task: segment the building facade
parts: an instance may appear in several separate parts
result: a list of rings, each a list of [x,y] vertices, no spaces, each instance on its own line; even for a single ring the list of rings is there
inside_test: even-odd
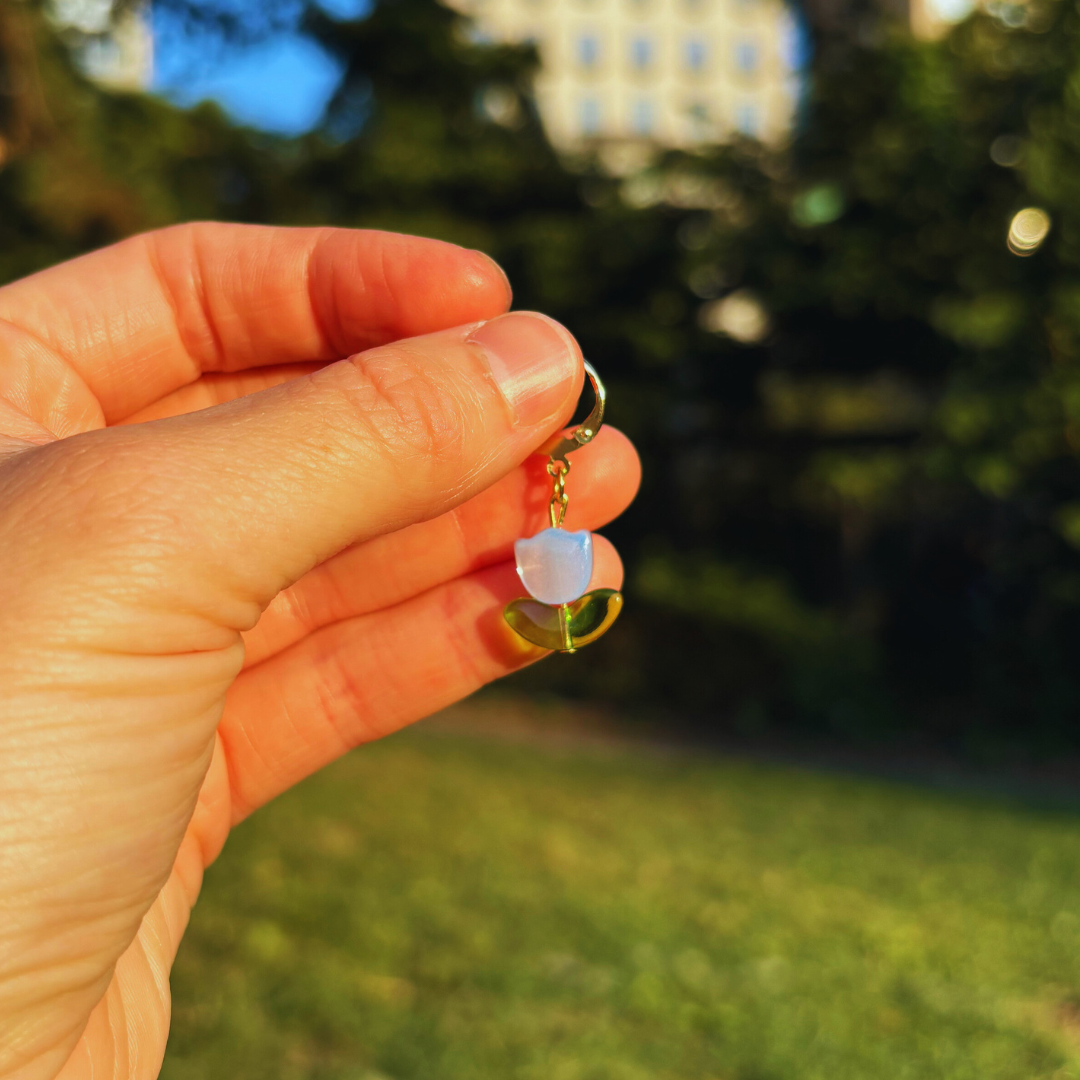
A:
[[[683,148],[722,141],[740,133],[767,142],[781,141],[790,130],[799,92],[797,23],[782,0],[454,0],[456,7],[473,18],[478,39],[511,43],[536,43],[542,61],[535,88],[538,106],[553,144],[566,151],[619,142]]]

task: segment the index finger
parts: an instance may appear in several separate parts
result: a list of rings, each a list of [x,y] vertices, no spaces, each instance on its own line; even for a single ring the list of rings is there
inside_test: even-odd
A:
[[[494,317],[509,308],[510,290],[504,274],[488,256],[443,242],[378,231],[195,223],[141,235],[0,288],[0,317],[43,342],[83,380],[101,404],[107,423],[117,422],[209,372],[304,361],[331,361],[391,341]]]

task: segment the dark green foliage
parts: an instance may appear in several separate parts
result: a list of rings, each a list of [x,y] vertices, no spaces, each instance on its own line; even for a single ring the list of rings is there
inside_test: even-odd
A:
[[[0,279],[9,280],[143,230],[198,218],[272,219],[288,198],[281,186],[286,182],[280,148],[255,144],[249,134],[236,130],[215,106],[205,105],[186,114],[149,95],[106,93],[75,71],[68,51],[33,4],[8,5],[0,14],[0,42],[16,34],[32,43],[26,54],[8,48],[0,59],[14,85],[42,88],[40,106],[35,95],[23,95],[16,117],[0,117],[0,135],[10,144],[13,129],[30,132],[19,139],[0,172]]]
[[[986,16],[974,18],[938,45],[899,40],[873,50],[848,49],[846,63],[817,74],[805,127],[790,157],[751,163],[739,152],[681,165],[721,179],[735,222],[714,213],[688,262],[715,268],[726,284],[753,288],[773,316],[774,332],[761,347],[717,353],[691,344],[684,358],[695,400],[712,403],[711,420],[683,445],[698,457],[673,514],[687,529],[685,544],[732,562],[720,605],[739,610],[737,573],[791,582],[792,597],[773,604],[774,624],[751,627],[786,658],[784,681],[755,688],[764,713],[817,713],[832,726],[856,730],[899,724],[987,748],[999,740],[1051,746],[1074,740],[1080,702],[1074,659],[1078,651],[1077,406],[1077,202],[1073,194],[1078,134],[1071,81],[1080,49],[1080,24],[1073,7],[1028,7],[1028,28],[1012,29]],[[1011,216],[1032,204],[1048,211],[1054,225],[1048,241],[1030,258],[1017,257],[1004,244]],[[785,612],[798,598],[835,615],[831,630],[808,623],[805,642],[792,651]],[[705,571],[671,557],[656,596],[681,590],[700,606]],[[733,367],[746,379],[739,390],[731,385]]]
[[[509,270],[518,306],[543,309],[570,325],[610,385],[611,419],[637,439],[647,466],[642,498],[611,531],[628,560],[628,611],[614,632],[582,656],[553,662],[540,677],[545,687],[671,706],[752,731],[788,724],[857,735],[905,732],[983,753],[1021,743],[1045,750],[1078,743],[1080,622],[1080,16],[1073,6],[1043,0],[973,18],[938,43],[886,36],[873,45],[821,41],[795,145],[780,151],[743,143],[695,155],[671,154],[624,182],[586,162],[560,163],[546,142],[527,89],[536,58],[530,50],[475,45],[465,22],[430,0],[381,0],[367,19],[341,23],[308,5],[301,27],[341,59],[346,76],[319,132],[288,143],[235,130],[210,106],[186,114],[146,97],[107,95],[73,73],[63,50],[39,27],[39,58],[48,106],[46,130],[0,173],[0,275],[9,278],[138,229],[195,217],[373,226],[435,235],[489,251]],[[1004,243],[1012,215],[1031,205],[1050,214],[1050,237],[1028,258],[1012,254]],[[743,342],[718,332],[734,304],[763,324]],[[259,17],[272,20],[291,8],[264,4]]]

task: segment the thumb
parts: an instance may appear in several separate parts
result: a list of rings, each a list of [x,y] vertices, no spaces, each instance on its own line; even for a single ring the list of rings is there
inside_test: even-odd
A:
[[[381,346],[282,385],[198,413],[82,435],[32,452],[27,468],[60,466],[70,529],[77,530],[79,555],[72,558],[71,532],[61,546],[63,567],[48,575],[55,599],[59,577],[78,581],[81,593],[93,579],[116,582],[118,557],[134,569],[123,592],[152,590],[155,610],[182,611],[202,624],[233,631],[250,627],[273,596],[318,563],[349,544],[445,512],[506,474],[570,417],[583,379],[581,353],[569,332],[543,315],[517,312],[486,322]],[[165,649],[197,647],[189,638],[160,644]],[[48,558],[47,540],[25,558]]]

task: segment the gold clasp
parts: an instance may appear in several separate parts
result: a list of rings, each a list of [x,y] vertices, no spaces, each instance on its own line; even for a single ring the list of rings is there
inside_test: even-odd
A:
[[[538,452],[549,456],[547,470],[553,481],[553,491],[549,507],[551,528],[560,528],[564,520],[569,499],[565,491],[565,479],[570,470],[568,454],[591,441],[596,435],[602,425],[606,398],[606,391],[594,368],[585,360],[584,367],[594,392],[595,398],[594,407],[584,422],[567,435],[560,433],[543,445]]]
[[[584,368],[592,387],[595,397],[595,404],[589,415],[583,423],[567,435],[560,433],[554,436],[537,451],[551,458],[552,462],[561,461],[569,471],[567,454],[589,443],[596,435],[602,425],[606,400],[606,390],[595,370],[588,361],[584,361]]]

